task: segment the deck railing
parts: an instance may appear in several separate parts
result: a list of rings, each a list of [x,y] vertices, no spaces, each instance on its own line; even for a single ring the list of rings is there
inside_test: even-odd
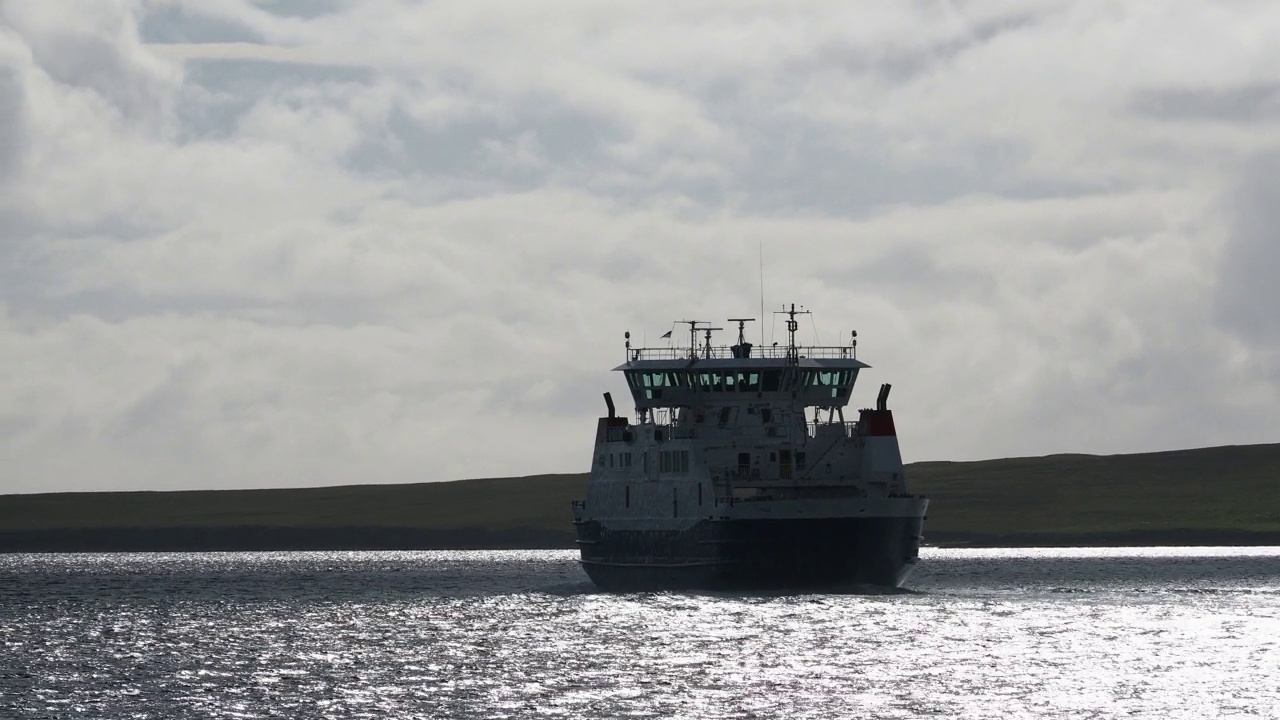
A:
[[[683,426],[664,424],[653,424],[655,434],[659,435],[663,441],[672,440],[692,439],[696,437],[696,428],[692,426]],[[610,442],[628,442],[635,439],[637,425],[622,427],[608,427],[605,432],[605,441]]]
[[[687,347],[670,347],[668,348],[631,348],[629,360],[659,360],[708,359],[708,353],[705,347],[692,351]],[[845,358],[856,359],[856,348],[848,346],[807,346],[796,348],[796,355],[800,358],[813,358],[822,359]],[[779,346],[753,347],[749,358],[780,359],[788,357],[788,347]],[[709,359],[732,359],[736,356],[731,346],[714,346],[710,348]]]
[[[843,433],[847,438],[856,435],[858,425],[857,421],[820,421],[816,423],[812,422],[806,422],[806,430],[809,437],[816,437],[819,428],[829,426],[842,426]]]
[[[759,480],[761,476],[759,468],[754,468],[746,466],[736,465],[719,466],[709,465],[707,468],[709,474],[713,481],[724,480],[730,481]]]

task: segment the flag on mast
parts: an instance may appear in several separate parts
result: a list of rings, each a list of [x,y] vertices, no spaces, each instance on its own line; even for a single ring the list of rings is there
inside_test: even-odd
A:
[[[672,331],[669,330],[664,334],[660,338],[666,339],[670,338],[672,335]]]

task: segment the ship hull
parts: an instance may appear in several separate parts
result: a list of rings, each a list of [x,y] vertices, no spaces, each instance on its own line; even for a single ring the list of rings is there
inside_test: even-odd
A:
[[[771,590],[836,591],[867,586],[898,587],[905,581],[916,563],[923,517],[858,517],[854,518],[816,518],[703,520],[685,530],[640,529],[615,531],[596,521],[579,522],[578,529],[582,566],[596,586],[609,591],[678,590]]]

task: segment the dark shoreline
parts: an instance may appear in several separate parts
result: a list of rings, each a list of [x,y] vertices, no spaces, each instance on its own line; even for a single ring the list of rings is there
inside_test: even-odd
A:
[[[478,528],[429,529],[406,527],[317,527],[207,526],[203,527],[136,528],[91,528],[0,531],[0,553],[115,552],[158,552],[408,550],[569,549],[576,548],[572,532],[524,528],[493,530]],[[997,535],[955,532],[926,533],[926,546],[948,548],[1211,546],[1280,546],[1280,532],[1257,532],[1227,529],[1217,530],[1166,529],[1100,533],[1050,533]]]
[[[67,552],[484,549],[575,548],[570,502],[587,496],[588,474],[571,473],[395,485],[358,485],[304,488],[0,494],[0,552]],[[1116,456],[1067,455],[960,462],[919,462],[906,467],[913,491],[931,498],[923,535],[926,545],[938,547],[1280,546],[1280,444],[1218,447]]]
[[[188,526],[159,528],[91,528],[0,531],[0,553],[31,552],[204,552],[227,551],[457,550],[480,549],[546,549],[575,547],[573,532],[518,528],[500,531],[477,528],[434,529],[406,527],[292,527],[252,526]]]
[[[1280,546],[1280,532],[1271,531],[1175,529],[1092,533],[1051,533],[996,535],[955,532],[926,533],[924,546],[946,548],[1093,547],[1176,547],[1201,546]]]

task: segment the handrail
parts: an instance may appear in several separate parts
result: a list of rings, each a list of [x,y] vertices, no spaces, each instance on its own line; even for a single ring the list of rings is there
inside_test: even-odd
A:
[[[630,348],[630,360],[736,359],[732,346],[712,346],[708,354],[708,349],[704,347],[692,351],[687,347],[651,348]],[[797,355],[801,358],[815,358],[822,359],[845,358],[856,359],[856,348],[848,346],[809,346],[796,348]],[[753,347],[749,358],[782,359],[789,357],[788,348],[779,345],[768,347]]]
[[[857,434],[858,421],[820,421],[816,423],[812,422],[806,422],[806,427],[807,435],[812,438],[817,436],[818,428],[825,426],[842,426],[845,437],[852,437]]]
[[[696,437],[696,428],[692,426],[655,423],[651,426],[656,434],[660,434],[663,440],[675,440],[692,439]],[[629,425],[624,427],[611,427],[606,429],[605,436],[605,442],[629,442],[637,438],[638,425]]]
[[[750,480],[756,480],[760,479],[761,475],[759,468],[748,468],[744,473],[743,466],[737,465],[714,465],[707,467],[708,472],[713,480],[723,479],[732,481],[745,479]]]

